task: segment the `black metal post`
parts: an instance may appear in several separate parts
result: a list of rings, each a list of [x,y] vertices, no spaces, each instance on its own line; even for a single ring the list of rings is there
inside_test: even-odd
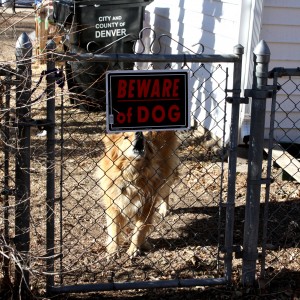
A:
[[[55,62],[53,58],[53,51],[56,47],[54,40],[49,40],[46,46],[47,52],[47,71],[50,72],[47,76],[47,121],[49,122],[49,126],[47,126],[47,185],[46,208],[47,228],[46,232],[47,248],[47,273],[49,274],[47,277],[47,291],[49,294],[49,288],[54,285],[54,274],[53,276],[54,268],[54,211],[55,189],[55,71]]]
[[[15,243],[16,249],[19,255],[17,256],[15,285],[17,290],[21,291],[22,294],[26,294],[29,284],[29,261],[28,256],[30,244],[30,126],[25,122],[31,118],[31,109],[30,105],[31,97],[31,78],[32,74],[31,70],[32,44],[27,34],[23,32],[18,39],[16,45],[16,54],[17,70],[16,78],[17,82],[16,91],[16,118],[18,130],[17,136],[16,157],[15,183],[16,187],[15,202]]]
[[[227,200],[226,207],[226,218],[225,241],[225,277],[228,283],[231,283],[232,270],[233,248],[233,234],[234,220],[235,200],[236,178],[237,149],[238,145],[239,125],[239,116],[241,99],[240,95],[241,91],[241,82],[242,62],[242,58],[244,51],[243,46],[237,45],[234,49],[234,54],[238,56],[239,60],[234,63],[233,85],[232,96],[232,109],[231,114],[230,137],[229,151],[228,182]]]
[[[4,214],[3,212],[4,222],[4,239],[5,243],[8,243],[10,238],[9,235],[9,197],[12,193],[9,186],[9,177],[10,179],[9,171],[10,163],[9,165],[10,159],[9,151],[10,135],[10,130],[9,126],[10,116],[7,110],[4,116],[5,125],[4,126],[4,135],[3,139],[4,145],[4,190],[2,191],[3,195],[3,206]],[[12,75],[12,71],[6,73],[5,80],[5,106],[0,108],[8,110],[10,107],[11,89]],[[3,279],[4,285],[10,284],[9,259],[9,254],[8,249],[3,248],[6,255],[3,259],[3,268],[2,266],[3,274]]]
[[[254,51],[254,62],[255,66],[252,91],[251,122],[249,147],[248,170],[248,180],[245,217],[243,251],[243,268],[242,281],[244,286],[253,286],[255,282],[256,268],[256,263],[258,256],[258,252],[257,248],[258,244],[258,236],[259,220],[262,174],[263,148],[265,124],[266,102],[268,95],[268,88],[267,84],[268,78],[268,67],[270,59],[270,51],[268,46],[265,41],[261,41],[256,47]]]

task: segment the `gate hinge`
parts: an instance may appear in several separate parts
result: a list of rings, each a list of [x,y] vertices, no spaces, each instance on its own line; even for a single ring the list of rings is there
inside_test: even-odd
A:
[[[236,254],[235,255],[235,258],[238,259],[242,258],[242,252],[243,254],[242,247],[239,245],[233,245],[232,248],[232,253]],[[226,254],[227,251],[225,247],[221,247],[220,250],[221,252]]]
[[[249,98],[247,97],[240,97],[241,90],[239,89],[227,89],[226,87],[226,93],[232,93],[234,95],[238,95],[236,96],[229,96],[225,98],[226,102],[232,104],[233,102],[237,102],[239,104],[248,104],[249,102]]]
[[[248,104],[249,102],[249,98],[247,97],[238,97],[236,98],[235,99],[237,99],[238,100],[240,104]],[[234,102],[234,98],[235,97],[226,97],[226,102],[232,104]]]
[[[271,178],[261,178],[261,184],[267,184],[265,185],[271,184],[275,182],[274,178],[270,177]]]
[[[41,120],[37,120],[30,118],[24,118],[20,120],[22,121],[18,121],[14,123],[14,127],[34,127],[34,126],[39,128],[41,130],[45,129],[49,127],[53,127],[54,125],[55,124],[47,119]]]
[[[262,178],[254,180],[255,179],[251,180],[248,180],[248,183],[250,183],[254,185],[266,185],[274,183],[275,179],[271,177],[269,178]]]
[[[232,250],[232,251],[235,255],[235,259],[246,259],[247,261],[247,256],[249,256],[250,255],[245,256],[245,252],[244,251],[240,245],[233,245]],[[260,251],[256,251],[256,253],[254,253],[254,257],[258,258],[256,259],[261,259],[263,257],[263,253]],[[253,255],[251,255],[251,258],[253,258]],[[226,253],[226,251],[223,252]]]
[[[262,86],[260,90],[254,89],[245,89],[244,92],[245,97],[258,98],[272,98],[274,93],[276,93],[281,88],[279,85],[275,86],[271,85]]]
[[[237,259],[241,259],[243,256],[243,251],[241,246],[239,245],[234,245],[233,247],[233,251],[235,254],[235,258]]]
[[[6,196],[15,196],[15,194],[16,190],[11,188],[5,187],[7,188],[3,188],[1,192],[1,195]]]

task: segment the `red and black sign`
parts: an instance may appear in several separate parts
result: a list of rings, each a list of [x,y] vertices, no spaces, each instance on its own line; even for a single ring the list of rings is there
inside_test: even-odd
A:
[[[135,71],[116,71],[108,72],[106,80],[107,86],[107,131],[111,132],[153,130],[183,130],[189,128],[190,124],[190,113],[188,97],[188,71],[184,70],[168,71],[169,70],[155,71]]]

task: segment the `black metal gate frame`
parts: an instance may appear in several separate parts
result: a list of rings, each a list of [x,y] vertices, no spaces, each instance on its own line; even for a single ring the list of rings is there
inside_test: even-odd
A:
[[[226,215],[225,244],[223,250],[225,257],[225,276],[221,278],[197,279],[183,279],[152,281],[117,283],[119,282],[80,285],[58,286],[54,286],[54,275],[47,276],[47,292],[50,294],[84,292],[88,292],[116,290],[162,288],[204,286],[223,285],[230,284],[232,275],[232,262],[234,249],[233,242],[234,211],[235,203],[236,169],[239,126],[239,120],[240,104],[246,101],[240,97],[241,89],[241,80],[242,58],[244,50],[241,45],[236,45],[233,55],[180,54],[169,55],[155,54],[82,54],[67,53],[63,56],[51,51],[48,54],[48,65],[57,61],[83,61],[87,60],[90,62],[123,62],[136,63],[141,62],[182,63],[234,63],[233,76],[233,89],[225,91],[231,93],[232,97],[227,97],[226,101],[232,104],[232,112],[231,117],[229,150],[228,183],[226,210]],[[48,274],[54,274],[54,220],[53,216],[54,204],[54,181],[47,179],[47,206],[48,210],[47,215],[47,255],[48,259],[47,270]],[[53,157],[48,157],[49,161],[49,166],[54,165]],[[52,155],[54,152],[54,143],[51,151],[48,147],[48,154]],[[54,120],[54,115],[47,117]],[[51,142],[48,146],[51,147]],[[50,177],[54,175],[49,174]],[[52,192],[48,191],[50,188]]]

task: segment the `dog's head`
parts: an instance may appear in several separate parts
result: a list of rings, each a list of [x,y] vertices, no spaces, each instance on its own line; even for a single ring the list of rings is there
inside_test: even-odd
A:
[[[110,156],[113,161],[114,161],[121,157],[130,161],[140,161],[145,159],[150,150],[150,148],[147,142],[147,134],[140,132],[125,132],[117,134],[108,135],[105,142],[107,151],[106,153]]]

